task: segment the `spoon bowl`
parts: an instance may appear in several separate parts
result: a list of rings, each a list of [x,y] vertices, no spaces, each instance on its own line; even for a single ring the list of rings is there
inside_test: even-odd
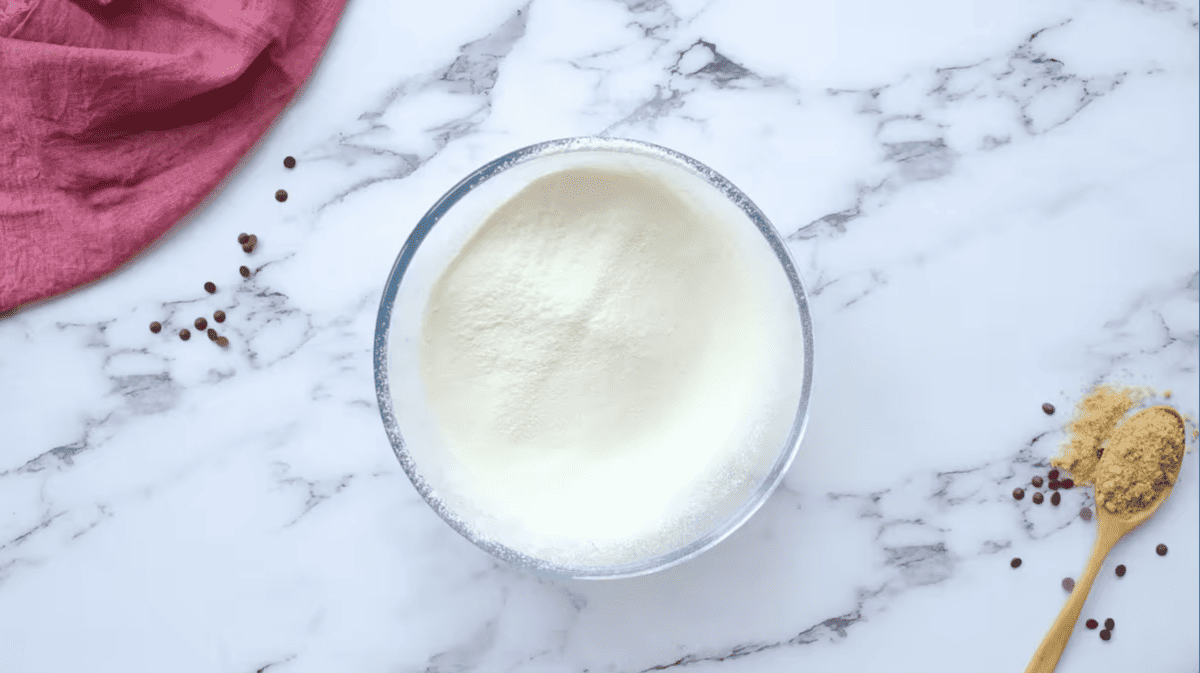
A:
[[[1025,673],[1053,673],[1078,619],[1091,588],[1109,552],[1123,537],[1147,521],[1165,501],[1172,491],[1182,465],[1181,460],[1176,466],[1167,483],[1150,505],[1133,514],[1121,515],[1111,513],[1101,506],[1096,506],[1097,535],[1090,559],[1058,617],[1031,660]],[[1153,407],[1139,412],[1134,418],[1143,414],[1156,411],[1165,411],[1174,416],[1178,424],[1181,450],[1185,433],[1184,421],[1177,411],[1168,407]]]

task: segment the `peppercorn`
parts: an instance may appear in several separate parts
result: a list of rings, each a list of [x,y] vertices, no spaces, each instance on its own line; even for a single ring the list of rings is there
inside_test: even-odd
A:
[[[150,330],[154,333],[160,333],[162,326],[159,322],[155,321],[150,323]]]

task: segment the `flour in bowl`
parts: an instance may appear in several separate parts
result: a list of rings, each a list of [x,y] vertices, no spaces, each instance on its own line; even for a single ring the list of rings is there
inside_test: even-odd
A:
[[[775,361],[784,350],[799,350],[796,308],[777,258],[748,220],[708,206],[669,177],[633,168],[588,166],[566,169],[538,178],[494,210],[474,232],[432,288],[421,327],[420,372],[444,449],[443,482],[435,486],[459,505],[457,514],[481,535],[523,553],[564,565],[586,566],[630,562],[663,553],[690,541],[736,509],[776,456],[796,410],[795,382],[781,381]]]

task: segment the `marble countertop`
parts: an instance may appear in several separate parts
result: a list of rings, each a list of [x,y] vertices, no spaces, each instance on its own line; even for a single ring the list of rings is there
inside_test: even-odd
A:
[[[777,671],[1022,671],[1067,597],[1060,580],[1081,574],[1096,528],[1077,514],[1092,498],[1086,489],[1065,490],[1061,506],[1013,500],[1011,490],[1047,468],[1074,405],[1097,382],[1144,384],[1174,392],[1168,403],[1198,416],[1200,262],[1197,194],[1200,13],[1196,0],[989,1],[509,0],[429,3],[353,0],[311,84],[237,173],[198,214],[129,267],[85,289],[0,319],[0,670],[237,673]],[[752,521],[704,556],[659,574],[620,582],[548,581],[495,562],[432,514],[399,467],[381,425],[372,383],[372,338],[382,285],[411,228],[437,197],[486,160],[548,138],[594,134],[642,139],[687,153],[721,172],[755,200],[787,238],[811,294],[817,353],[809,429],[786,481]],[[1200,484],[1197,453],[1189,453],[1171,500],[1110,555],[1081,616],[1117,620],[1110,642],[1079,626],[1057,669],[1061,672],[1200,672]],[[223,308],[229,348],[172,333]],[[258,235],[259,248],[247,257],[234,240],[241,231]]]

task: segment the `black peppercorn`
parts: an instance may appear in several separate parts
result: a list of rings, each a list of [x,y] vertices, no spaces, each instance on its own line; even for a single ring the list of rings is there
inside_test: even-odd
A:
[[[214,341],[218,338],[218,334],[214,328],[207,328],[207,335],[210,340]]]
[[[1096,629],[1099,623],[1094,619],[1088,619],[1085,624],[1088,629]]]
[[[1106,641],[1111,638],[1111,632],[1106,629],[1105,630],[1101,630],[1099,634],[1101,639]]]
[[[1040,476],[1034,476],[1031,481],[1032,485],[1038,488],[1042,487],[1043,483],[1043,478]]]
[[[1075,585],[1075,581],[1069,577],[1063,579],[1061,583],[1063,588],[1068,592],[1073,591]]]
[[[241,266],[239,269],[240,274],[245,278],[250,278],[251,272],[249,268],[245,266]]]
[[[227,347],[229,344],[229,340],[224,336],[218,336],[216,340],[217,345],[223,348]]]
[[[160,333],[162,326],[159,322],[155,321],[150,323],[150,330],[154,333]]]
[[[214,320],[219,323],[224,323],[226,316],[225,312],[221,310],[216,310],[213,315]]]
[[[1126,567],[1123,565],[1118,565],[1115,569],[1115,574],[1119,577],[1123,577],[1126,573]]]
[[[276,191],[275,195],[275,199],[280,202],[283,202],[287,200],[288,196],[287,192],[282,189]]]
[[[1061,501],[1061,494],[1058,492],[1054,492],[1051,497],[1051,504],[1055,506],[1059,505]]]
[[[244,245],[248,242],[250,236],[246,233],[241,233],[237,239],[239,244]]]
[[[207,320],[203,317],[198,317],[194,322],[195,328],[200,331],[206,330],[207,325]]]
[[[1032,500],[1034,504],[1041,504],[1044,500],[1044,496],[1039,492],[1032,495]]]
[[[1166,544],[1158,544],[1156,548],[1156,553],[1161,556],[1165,556],[1168,550]]]
[[[1017,568],[1022,564],[1022,560],[1018,557],[1019,558],[1013,558],[1010,563],[1011,567],[1013,568]]]
[[[217,288],[216,288],[215,284],[210,281],[204,284],[204,288],[207,292],[211,294],[216,292]]]
[[[181,339],[185,341],[190,339],[190,331],[185,328],[180,330],[179,335]]]
[[[1025,493],[1023,489],[1018,487],[1013,490],[1012,495],[1014,499],[1019,500],[1023,499]]]
[[[1045,403],[1042,405],[1042,409],[1045,414],[1050,415],[1055,412],[1055,407],[1049,403]]]
[[[1090,521],[1092,518],[1092,510],[1087,507],[1083,507],[1080,511],[1080,517],[1085,521]]]
[[[290,156],[286,156],[283,161],[285,168],[291,169],[295,167],[296,163],[295,157]]]
[[[1107,618],[1104,623],[1106,629],[1112,631],[1115,626],[1115,621],[1111,618]]]

